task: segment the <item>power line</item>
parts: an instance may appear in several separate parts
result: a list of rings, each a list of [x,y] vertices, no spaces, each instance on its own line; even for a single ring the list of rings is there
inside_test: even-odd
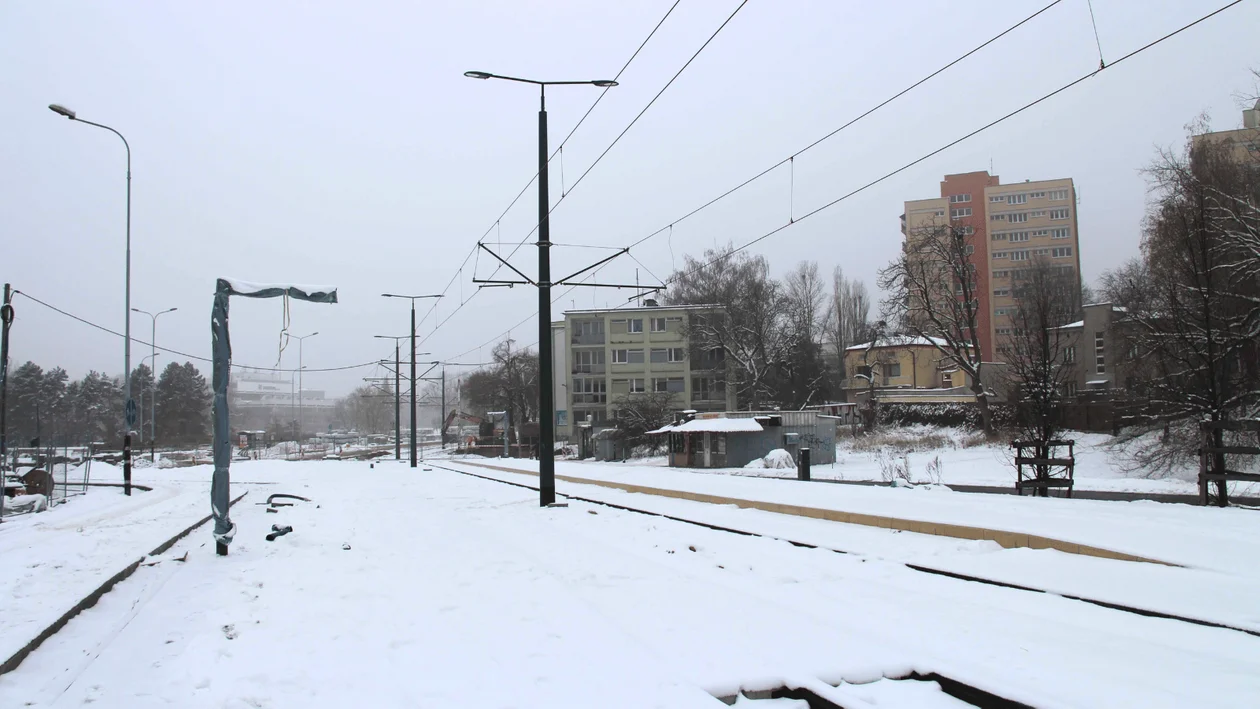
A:
[[[620,78],[678,5],[680,0],[674,2],[615,75],[614,81]],[[478,240],[478,244],[500,225],[501,221],[535,182],[540,174],[536,172]],[[599,95],[570,131],[548,159],[548,163],[556,157],[600,102],[610,87],[606,87]],[[445,294],[461,274],[469,259],[478,249],[475,244],[451,280],[441,292]],[[436,299],[417,324],[422,324],[436,309],[439,303]],[[456,311],[460,309],[480,291],[476,290],[457,306]],[[449,320],[449,316],[431,330],[430,335]],[[496,268],[494,274],[500,269]]]
[[[548,217],[561,204],[594,168],[611,150],[691,64],[743,8],[749,0],[743,0],[726,19],[709,37],[643,108],[569,188],[567,193],[548,209]],[[519,249],[538,229],[537,223],[532,230],[515,246],[507,258],[510,260]]]
[[[118,337],[125,337],[124,334],[93,322],[50,304],[31,295],[27,292],[15,289],[12,293],[20,295],[31,301],[88,326]],[[132,341],[142,345],[147,345],[160,351],[198,361],[212,363],[211,359],[183,352],[144,341],[133,336]],[[305,368],[301,371],[310,372],[323,372],[342,371],[376,365],[376,361],[359,364],[317,369]],[[234,364],[233,366],[259,371],[282,372],[297,372],[297,369],[290,369],[267,367],[257,367],[248,365]]]
[[[1053,0],[1053,1],[981,43],[935,70],[872,107],[790,155],[786,157],[719,195],[672,221],[666,226],[644,236],[630,244],[631,249],[664,232],[671,231],[674,226],[704,210],[772,172],[783,165],[791,162],[796,157],[814,148],[896,100],[934,78],[995,42],[1059,4],[1063,0]],[[531,231],[521,242],[517,244],[508,256],[509,260],[535,231]],[[554,300],[553,304],[569,294],[576,286],[571,286]],[[605,267],[601,266],[589,275],[582,279],[584,281],[594,277],[600,271]],[[510,334],[511,330],[529,321],[529,316],[511,328],[504,334]],[[634,260],[646,269],[642,262],[635,258]],[[705,44],[712,40],[717,33],[716,31]],[[734,12],[738,12],[744,5],[741,4]],[[733,12],[731,16],[727,18],[727,23],[734,16]],[[699,54],[699,50],[691,59],[693,60]],[[673,76],[676,79],[681,70]],[[480,349],[483,345],[473,349]],[[659,91],[657,97],[661,96]],[[436,327],[433,332],[436,332]]]
[[[809,212],[785,223],[684,273],[677,274],[664,282],[666,286],[726,259],[784,230],[880,183],[1041,103],[1127,60],[1243,2],[1235,0],[1121,57],[1110,64],[1098,68],[952,141]],[[639,244],[663,230],[658,231],[634,243],[632,247]],[[528,321],[532,315],[510,328],[507,333]],[[1018,24],[1025,22],[1056,3],[1051,4]],[[571,292],[571,288],[559,297]],[[616,309],[626,306],[622,303]]]
[[[564,200],[582,180],[608,153],[659,98],[674,82],[682,73],[700,54],[747,3],[749,0],[744,0],[736,8],[726,19],[709,37],[701,46],[656,94],[609,145],[604,150],[559,200],[548,209],[549,216]],[[457,312],[463,308],[465,304],[481,291],[477,289],[468,299],[463,302],[449,315],[435,326],[424,339],[425,342],[436,333],[438,329],[451,319]],[[635,53],[622,69],[622,73],[630,63],[660,26],[673,10],[679,2],[675,2],[670,8],[662,19],[643,42]],[[522,238],[513,248],[506,258],[509,261],[538,229],[538,225],[536,223],[532,230]],[[537,172],[529,183],[517,196],[512,203],[514,205],[538,176]],[[479,242],[485,238],[499,223],[497,219],[495,223],[482,236]],[[495,269],[490,276],[491,279],[504,267],[500,264]],[[604,92],[602,92],[596,102],[602,97]],[[507,214],[507,209],[500,218]],[[570,287],[566,294],[573,289]],[[559,148],[552,156],[559,152]],[[510,210],[512,205],[508,205]],[[582,120],[586,119],[584,115]],[[621,75],[620,71],[617,76]],[[436,302],[433,307],[436,307]]]
[[[805,214],[779,226],[752,240],[684,273],[677,274],[664,284],[669,285],[684,277],[689,276],[752,246],[778,233],[906,170],[1015,116],[1091,78],[1114,66],[1155,46],[1242,2],[1242,0],[1235,0],[1121,57],[1110,64],[1097,68],[1030,102],[952,141]]]

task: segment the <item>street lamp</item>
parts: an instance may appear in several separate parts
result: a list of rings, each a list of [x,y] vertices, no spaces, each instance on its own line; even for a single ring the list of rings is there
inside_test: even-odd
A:
[[[549,223],[547,117],[545,106],[545,87],[549,85],[592,85],[605,88],[616,87],[618,82],[611,80],[561,81],[542,81],[499,75],[478,71],[467,71],[464,76],[476,79],[496,79],[537,85],[540,90],[540,110],[538,116],[539,146],[538,153],[538,253],[539,262],[537,278],[539,314],[538,318],[540,389],[539,425],[540,505],[545,506],[555,503],[554,456],[554,441],[555,407],[551,365],[552,355],[552,341],[550,303]]]
[[[303,428],[303,407],[304,391],[302,379],[302,372],[304,368],[302,363],[303,343],[305,339],[320,334],[317,332],[313,332],[308,335],[295,338],[299,343],[298,395],[298,432],[299,460],[303,460],[302,440]]]
[[[108,126],[78,118],[74,111],[57,104],[49,104],[49,110],[68,119],[110,131],[116,135],[123,141],[127,155],[126,228],[126,244],[125,289],[124,366],[125,431],[123,447],[124,477],[124,491],[126,495],[131,496],[131,429],[135,421],[135,404],[131,396],[130,381],[131,370],[130,365],[130,311],[130,284],[131,258],[130,235],[131,197],[131,157],[129,143],[120,132]]]
[[[410,467],[415,468],[417,464],[416,449],[416,342],[416,321],[415,300],[419,299],[442,298],[442,294],[432,295],[404,295],[384,293],[381,297],[407,299],[411,300],[411,317],[410,338],[411,342],[410,389]]]
[[[156,320],[161,315],[176,311],[178,307],[174,307],[157,313],[153,313],[137,308],[131,308],[131,312],[137,312],[151,316],[151,349],[154,369],[156,364]],[[155,428],[156,410],[155,406],[156,396],[154,396],[151,405],[150,428],[150,456],[151,462],[155,462]],[[156,372],[154,371],[154,383],[156,386]]]

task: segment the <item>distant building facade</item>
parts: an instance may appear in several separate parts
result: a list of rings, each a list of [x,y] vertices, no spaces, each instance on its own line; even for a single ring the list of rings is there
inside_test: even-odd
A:
[[[1223,131],[1216,131],[1194,136],[1192,140],[1195,145],[1207,142],[1228,144],[1234,157],[1238,162],[1260,164],[1260,99],[1253,107],[1243,111],[1243,127],[1239,129]]]
[[[327,398],[322,390],[306,389],[299,394],[296,387],[296,377],[278,372],[233,366],[229,384],[229,402],[230,424],[233,430],[262,430],[291,436],[297,430],[301,419],[301,430],[307,434],[326,431],[334,419],[335,401]]]
[[[715,305],[681,306],[649,306],[636,308],[579,310],[566,311],[563,325],[564,359],[552,362],[565,376],[556,380],[565,382],[564,396],[557,398],[557,423],[564,420],[570,437],[576,427],[587,424],[596,429],[615,425],[617,403],[627,397],[652,392],[669,393],[677,410],[722,411],[735,408],[735,388],[728,385],[728,372],[723,351],[706,351],[692,346],[686,335],[689,324],[699,317],[722,316],[723,308]]]

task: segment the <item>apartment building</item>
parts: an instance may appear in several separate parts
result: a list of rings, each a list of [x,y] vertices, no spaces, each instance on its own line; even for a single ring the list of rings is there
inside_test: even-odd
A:
[[[1241,163],[1253,163],[1260,164],[1260,99],[1253,108],[1243,110],[1243,127],[1235,130],[1216,131],[1193,136],[1193,141],[1196,146],[1205,142],[1222,143],[1228,145],[1235,160]]]
[[[1071,271],[1080,282],[1080,253],[1076,209],[1076,192],[1071,178],[1021,182],[1003,185],[998,176],[981,171],[946,176],[940,183],[940,197],[905,202],[901,222],[901,232],[909,238],[921,230],[948,225],[964,232],[969,250],[973,255],[980,314],[977,324],[981,355],[985,361],[1001,361],[1002,337],[1011,333],[1015,302],[1011,296],[1023,273],[1036,258],[1044,257],[1054,265]]]
[[[684,306],[657,306],[650,305],[637,308],[566,311],[564,320],[567,372],[563,412],[557,411],[557,418],[568,421],[570,429],[586,422],[599,429],[613,425],[618,402],[636,394],[659,392],[671,394],[678,410],[723,411],[735,408],[735,387],[728,387],[724,352],[693,347],[686,338],[687,327],[699,318],[722,316],[722,307],[712,305]]]

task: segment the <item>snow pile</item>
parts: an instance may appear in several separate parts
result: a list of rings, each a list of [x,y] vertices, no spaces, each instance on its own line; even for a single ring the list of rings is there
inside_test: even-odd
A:
[[[791,469],[797,467],[791,454],[783,449],[776,449],[771,451],[763,458],[753,460],[744,467],[747,469]]]
[[[25,495],[18,495],[12,498],[4,497],[3,502],[4,514],[17,514],[33,512],[42,512],[48,508],[48,499],[45,495],[39,494],[29,494]]]

